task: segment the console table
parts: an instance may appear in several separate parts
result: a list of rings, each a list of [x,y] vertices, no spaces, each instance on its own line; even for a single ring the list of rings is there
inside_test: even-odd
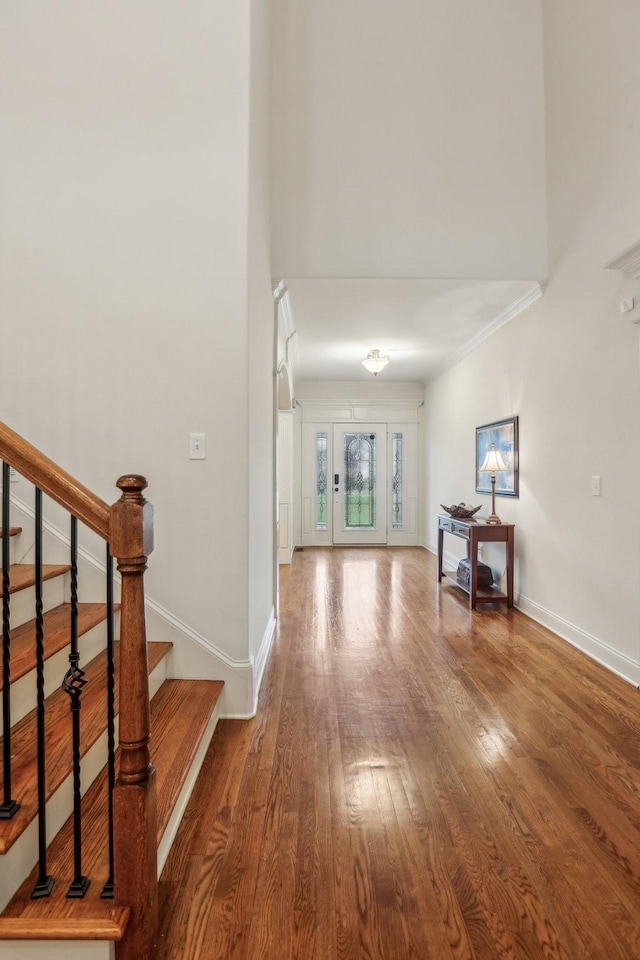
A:
[[[445,577],[451,579],[458,587],[469,594],[469,607],[474,610],[478,602],[507,602],[509,608],[513,606],[514,525],[506,523],[496,524],[489,524],[481,518],[464,520],[454,519],[446,515],[438,515],[438,583]],[[497,586],[479,587],[477,581],[477,550],[479,542],[504,542],[506,546],[506,571],[507,593],[501,593]],[[468,588],[457,580],[456,571],[443,570],[443,544],[445,532],[465,540],[467,545],[467,556],[470,560],[470,583]]]

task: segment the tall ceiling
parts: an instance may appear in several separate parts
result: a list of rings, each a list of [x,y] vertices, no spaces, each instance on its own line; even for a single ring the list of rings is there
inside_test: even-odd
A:
[[[390,355],[392,362],[378,378],[425,380],[519,309],[546,276],[546,218],[541,0],[461,0],[443,4],[441,0],[274,0],[271,238],[273,279],[287,284],[300,361],[296,379],[354,379],[370,376],[358,363],[372,347]]]

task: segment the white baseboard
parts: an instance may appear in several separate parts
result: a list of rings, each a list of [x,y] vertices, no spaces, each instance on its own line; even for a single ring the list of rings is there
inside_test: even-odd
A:
[[[516,596],[515,607],[531,619],[545,627],[621,678],[635,686],[640,686],[640,663],[633,661],[601,640],[585,631],[581,628],[522,594]],[[455,567],[459,559],[445,550],[442,555],[444,567]],[[424,543],[425,549],[437,556],[437,549],[435,545]]]
[[[260,647],[254,661],[254,679],[253,702],[253,714],[257,713],[257,705],[258,697],[268,656],[275,636],[276,622],[275,611],[273,606],[270,611],[269,620],[262,639]]]
[[[234,660],[201,635],[152,600],[147,599],[146,610],[148,639],[171,642],[173,646],[168,659],[168,677],[175,679],[198,679],[221,680],[225,685],[220,698],[220,718],[250,718],[253,714],[254,665],[252,659]]]
[[[223,680],[225,685],[220,700],[220,717],[248,719],[255,715],[257,695],[275,627],[275,611],[271,610],[257,657],[244,660],[235,660],[215,645],[213,641],[201,635],[157,602],[146,596],[147,634],[149,640],[168,641],[174,645],[169,658],[168,674],[171,678]],[[104,590],[106,563],[80,547],[77,558],[81,569],[82,599],[104,602]],[[43,525],[51,551],[55,553],[54,562],[68,562],[69,536],[45,519]],[[12,506],[20,515],[20,522],[24,522],[28,544],[21,562],[33,562],[30,555],[33,551],[31,531],[34,515],[32,507],[12,493]],[[115,594],[118,601],[120,577],[114,572]]]
[[[100,560],[82,546],[78,546],[78,559],[82,572],[82,600],[92,602],[104,602],[106,567],[106,545],[105,543],[104,560]],[[35,536],[34,532],[35,512],[31,505],[12,493],[11,497],[12,511],[20,513],[19,524],[23,526],[23,533],[19,535],[22,545],[18,563],[34,563],[35,551]],[[70,539],[68,533],[62,531],[45,518],[43,522],[43,531],[46,537],[46,552],[47,562],[54,563],[68,564],[70,555]],[[113,579],[114,583],[114,600],[119,603],[121,578],[117,572],[114,561]]]
[[[276,622],[274,608],[270,610],[266,627],[256,656],[242,661],[232,659],[210,642],[152,600],[147,600],[147,631],[149,639],[170,641],[174,646],[170,655],[168,673],[171,678],[222,680],[225,685],[221,697],[220,719],[249,719],[256,715],[258,691],[275,632]]]
[[[526,615],[586,654],[594,660],[634,686],[640,686],[640,665],[582,629],[520,593],[516,600],[516,608]]]

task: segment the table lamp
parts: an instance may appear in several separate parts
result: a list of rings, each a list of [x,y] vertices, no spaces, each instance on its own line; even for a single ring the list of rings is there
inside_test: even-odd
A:
[[[487,518],[486,523],[491,524],[500,524],[502,520],[495,514],[495,494],[496,472],[506,472],[508,468],[505,463],[500,452],[496,447],[495,443],[491,443],[484,460],[479,469],[480,472],[489,472],[491,476],[492,498],[491,515]]]

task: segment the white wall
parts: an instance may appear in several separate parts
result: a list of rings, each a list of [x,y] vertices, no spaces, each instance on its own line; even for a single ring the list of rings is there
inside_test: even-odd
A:
[[[251,0],[251,95],[249,173],[248,259],[249,269],[248,303],[249,311],[249,478],[250,486],[249,509],[249,654],[257,658],[262,669],[275,625],[275,570],[274,520],[275,504],[274,475],[275,389],[276,385],[274,368],[275,308],[272,295],[269,250],[269,169],[271,0]]]
[[[279,411],[278,418],[278,559],[280,564],[287,564],[291,562],[294,546],[294,501],[296,497],[293,480],[294,470],[293,448],[294,442],[295,412],[291,409]]]
[[[271,355],[251,359],[253,395],[248,392],[248,336],[264,341],[262,322],[272,323],[258,302],[255,248],[248,252],[249,190],[250,2],[133,0],[124,7],[104,1],[27,0],[3,5],[0,15],[0,80],[4,103],[0,118],[0,291],[2,418],[108,501],[116,500],[115,478],[133,470],[149,477],[148,495],[156,507],[156,545],[147,576],[148,595],[232,660],[249,657],[249,609],[252,602],[252,635],[262,631],[254,621],[265,614],[271,587],[269,560],[253,546],[249,571],[248,502],[258,470],[269,474],[268,440],[257,454],[249,453],[249,416],[269,393]],[[188,461],[187,440],[190,430],[207,434],[207,460]]]
[[[539,279],[546,276],[544,129],[540,0],[373,0],[275,0],[274,142],[278,149],[273,171],[273,270],[276,277],[477,277],[511,279]]]
[[[433,547],[438,504],[461,500],[488,505],[490,500],[474,493],[474,426],[515,414],[520,416],[520,499],[498,498],[497,509],[502,518],[516,522],[517,584],[520,606],[632,681],[640,683],[640,505],[636,493],[640,464],[640,380],[638,328],[618,311],[621,295],[640,294],[640,280],[632,283],[601,267],[640,237],[640,132],[637,91],[640,87],[640,61],[632,54],[633,38],[640,35],[640,7],[618,0],[606,5],[575,0],[561,4],[549,1],[544,6],[550,245],[553,254],[549,283],[544,298],[427,388],[425,406],[427,514],[425,542]],[[602,497],[590,496],[590,477],[602,476]],[[497,546],[491,553],[494,567],[501,564]]]

